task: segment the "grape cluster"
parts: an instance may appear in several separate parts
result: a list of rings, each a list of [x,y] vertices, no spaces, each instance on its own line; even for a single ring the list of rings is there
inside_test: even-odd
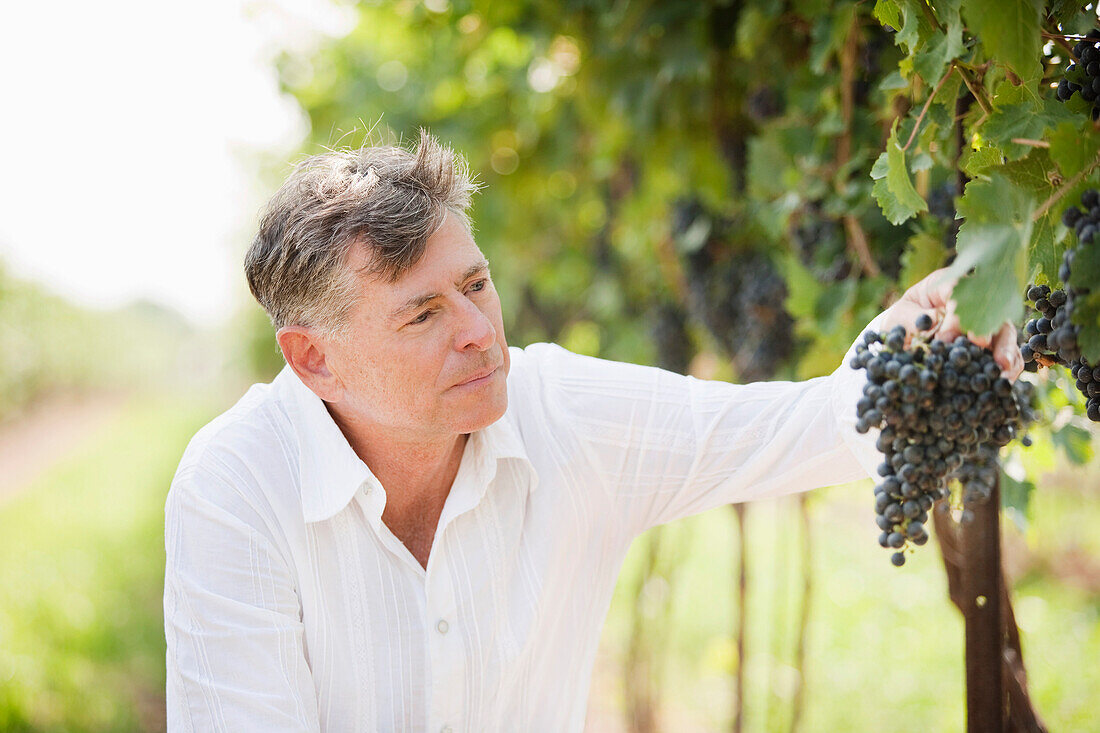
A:
[[[720,345],[730,354],[739,377],[747,382],[771,378],[790,358],[795,351],[794,322],[784,305],[787,294],[786,282],[781,272],[764,251],[735,247],[741,223],[708,211],[698,199],[686,199],[677,203],[673,209],[672,231],[681,252],[688,287],[686,305],[691,316],[703,324]]]
[[[980,503],[992,490],[997,473],[989,474],[989,454],[995,467],[997,449],[1011,441],[1020,429],[1033,418],[1029,383],[1014,384],[1002,376],[990,350],[980,347],[961,335],[952,344],[931,338],[932,319],[926,313],[916,320],[917,332],[907,349],[905,328],[899,325],[886,334],[868,330],[857,345],[850,367],[865,370],[868,381],[857,404],[857,432],[880,428],[876,446],[885,459],[877,469],[883,480],[875,488],[876,521],[880,529],[879,544],[896,550],[891,559],[896,566],[904,565],[906,546],[926,544],[928,514],[936,501],[950,496],[949,481],[956,478],[962,485],[964,504]]]
[[[1072,322],[1074,303],[1089,296],[1092,290],[1087,287],[1076,287],[1070,284],[1073,264],[1080,247],[1100,245],[1100,192],[1092,188],[1082,194],[1082,209],[1072,206],[1065,210],[1062,220],[1065,225],[1073,229],[1079,242],[1078,247],[1068,249],[1059,270],[1058,276],[1065,284],[1064,290],[1052,290],[1048,285],[1032,285],[1025,294],[1039,316],[1025,323],[1024,334],[1027,341],[1020,347],[1025,366],[1030,371],[1036,371],[1039,366],[1063,365],[1068,367],[1076,382],[1076,387],[1086,398],[1086,414],[1090,420],[1100,422],[1100,366],[1090,364],[1081,353],[1077,338],[1080,328]]]
[[[1036,312],[1036,316],[1027,321],[1024,328],[1025,342],[1019,347],[1025,364],[1034,366],[1056,364],[1063,365],[1079,354],[1077,343],[1078,327],[1070,322],[1071,308],[1068,295],[1064,290],[1052,290],[1048,285],[1033,285],[1026,291],[1026,297]]]
[[[1078,93],[1084,101],[1093,103],[1092,116],[1094,120],[1100,117],[1100,31],[1095,29],[1073,47],[1073,54],[1078,61],[1067,66],[1066,74],[1057,87],[1056,96],[1060,101],[1068,101],[1074,93]]]

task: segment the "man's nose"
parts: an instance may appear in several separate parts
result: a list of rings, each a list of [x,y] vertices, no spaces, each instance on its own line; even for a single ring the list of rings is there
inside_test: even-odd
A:
[[[484,351],[490,348],[495,341],[495,330],[491,321],[472,301],[465,300],[460,315],[460,325],[457,333],[455,346],[457,350],[463,350],[472,347],[480,351]]]

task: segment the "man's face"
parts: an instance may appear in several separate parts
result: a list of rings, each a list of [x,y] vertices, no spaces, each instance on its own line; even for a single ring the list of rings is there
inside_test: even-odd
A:
[[[400,440],[426,440],[472,432],[499,420],[507,406],[506,376],[510,365],[498,295],[490,278],[486,260],[461,221],[449,212],[442,226],[428,239],[422,259],[395,282],[375,276],[359,276],[361,298],[350,314],[347,339],[326,348],[326,360],[331,370],[340,377],[344,387],[343,399],[335,407],[340,417],[370,428],[383,430]],[[356,248],[349,262],[354,272],[366,264],[366,255]]]

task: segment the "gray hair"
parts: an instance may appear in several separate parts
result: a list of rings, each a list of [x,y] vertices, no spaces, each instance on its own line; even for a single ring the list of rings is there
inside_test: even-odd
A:
[[[334,337],[342,334],[356,299],[359,272],[394,281],[421,259],[428,239],[442,224],[448,211],[458,216],[469,230],[470,198],[479,186],[471,179],[465,160],[421,129],[418,147],[413,152],[398,146],[375,146],[311,156],[299,164],[264,209],[257,235],[245,256],[244,267],[251,292],[269,316],[275,329],[288,325],[312,326]],[[354,273],[347,260],[354,246],[366,247],[368,266]]]

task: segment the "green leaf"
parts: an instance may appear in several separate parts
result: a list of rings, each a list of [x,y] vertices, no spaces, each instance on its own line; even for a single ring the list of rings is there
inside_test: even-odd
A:
[[[812,34],[813,42],[811,48],[810,68],[816,74],[823,74],[826,69],[826,63],[829,57],[842,48],[851,27],[855,6],[848,4],[830,14],[824,15],[818,18],[813,28]]]
[[[893,224],[899,224],[919,212],[927,211],[927,204],[913,186],[906,163],[906,155],[899,145],[897,137],[897,122],[896,120],[886,145],[887,170],[885,178],[887,191],[894,197],[894,213],[906,213],[900,220],[887,216]],[[881,188],[876,182],[876,198],[882,206]],[[880,163],[876,160],[876,167],[881,171]]]
[[[887,74],[878,85],[878,89],[885,91],[889,91],[903,89],[907,88],[909,84],[899,71],[894,70]]]
[[[913,56],[914,69],[925,81],[928,85],[933,86],[937,84],[943,74],[947,64],[964,52],[961,23],[957,22],[948,25],[945,33],[936,33],[934,39]]]
[[[906,249],[901,258],[902,269],[899,279],[899,283],[903,289],[907,289],[927,275],[942,266],[947,257],[947,250],[941,237],[931,232],[922,231],[913,235],[908,241]]]
[[[1028,191],[1012,184],[1005,176],[995,173],[989,181],[973,180],[967,185],[964,195],[958,202],[958,213],[965,221],[960,228],[957,244],[957,257],[950,270],[959,280],[953,293],[963,330],[990,335],[1006,320],[1018,321],[1022,311],[1021,293],[1026,279],[1026,248],[1031,239],[1032,224],[1031,217],[1035,207],[1035,200]]]
[[[1063,248],[1057,246],[1054,238],[1057,216],[1053,211],[1049,211],[1043,216],[1035,224],[1028,250],[1028,268],[1031,273],[1042,273],[1048,283],[1055,281],[1062,258]],[[1034,281],[1034,276],[1028,280]]]
[[[883,25],[893,28],[895,32],[901,28],[902,22],[901,10],[895,0],[877,0],[873,12],[874,17]]]
[[[803,266],[796,255],[789,253],[779,260],[779,267],[784,276],[787,286],[787,296],[783,306],[791,316],[797,319],[814,318],[817,303],[823,288],[809,269]]]
[[[934,32],[934,28],[919,5],[925,0],[897,0],[901,11],[901,25],[895,38],[895,43],[899,45],[906,45],[911,54],[918,50]]]
[[[1061,449],[1072,462],[1079,465],[1088,462],[1092,456],[1091,441],[1091,435],[1089,431],[1071,423],[1067,423],[1059,429],[1052,429],[1051,437],[1055,446]]]
[[[1063,176],[1069,178],[1085,168],[1100,152],[1100,134],[1090,125],[1083,125],[1070,122],[1061,122],[1049,136],[1051,158],[1057,165]]]
[[[1014,509],[1022,516],[1027,516],[1031,496],[1036,487],[1034,483],[1028,480],[1017,481],[1002,469],[1000,476],[1000,483],[1002,503],[1002,507]]]
[[[1002,152],[998,148],[987,145],[977,149],[969,148],[963,155],[960,165],[963,171],[970,177],[976,177],[984,175],[989,168],[1001,165],[1004,161]]]
[[[1032,101],[998,106],[988,120],[982,127],[982,133],[985,138],[1002,149],[1009,160],[1016,160],[1025,156],[1033,150],[1034,146],[1012,142],[1013,139],[1027,139],[1038,140],[1042,139],[1047,128],[1056,125],[1065,120],[1073,120],[1074,116],[1059,103],[1047,99],[1045,104],[1036,104]]]
[[[1010,162],[1002,166],[998,172],[1002,174],[1014,185],[1020,188],[1029,190],[1037,200],[1043,200],[1053,192],[1055,187],[1050,175],[1053,165],[1047,151],[1043,149],[1034,149],[1029,156],[1021,160]]]
[[[987,55],[992,60],[1006,64],[1020,77],[1025,79],[1036,77],[1041,73],[1041,51],[1040,22],[1043,5],[1042,0],[963,0],[962,13],[970,30],[979,37]]]
[[[1071,284],[1077,288],[1092,288],[1093,292],[1086,297],[1077,296],[1073,313],[1073,322],[1082,327],[1077,338],[1086,359],[1092,364],[1100,364],[1100,289],[1096,289],[1096,283],[1100,282],[1100,246],[1095,246],[1099,243],[1095,237],[1090,244],[1085,246],[1077,246],[1071,274]]]

